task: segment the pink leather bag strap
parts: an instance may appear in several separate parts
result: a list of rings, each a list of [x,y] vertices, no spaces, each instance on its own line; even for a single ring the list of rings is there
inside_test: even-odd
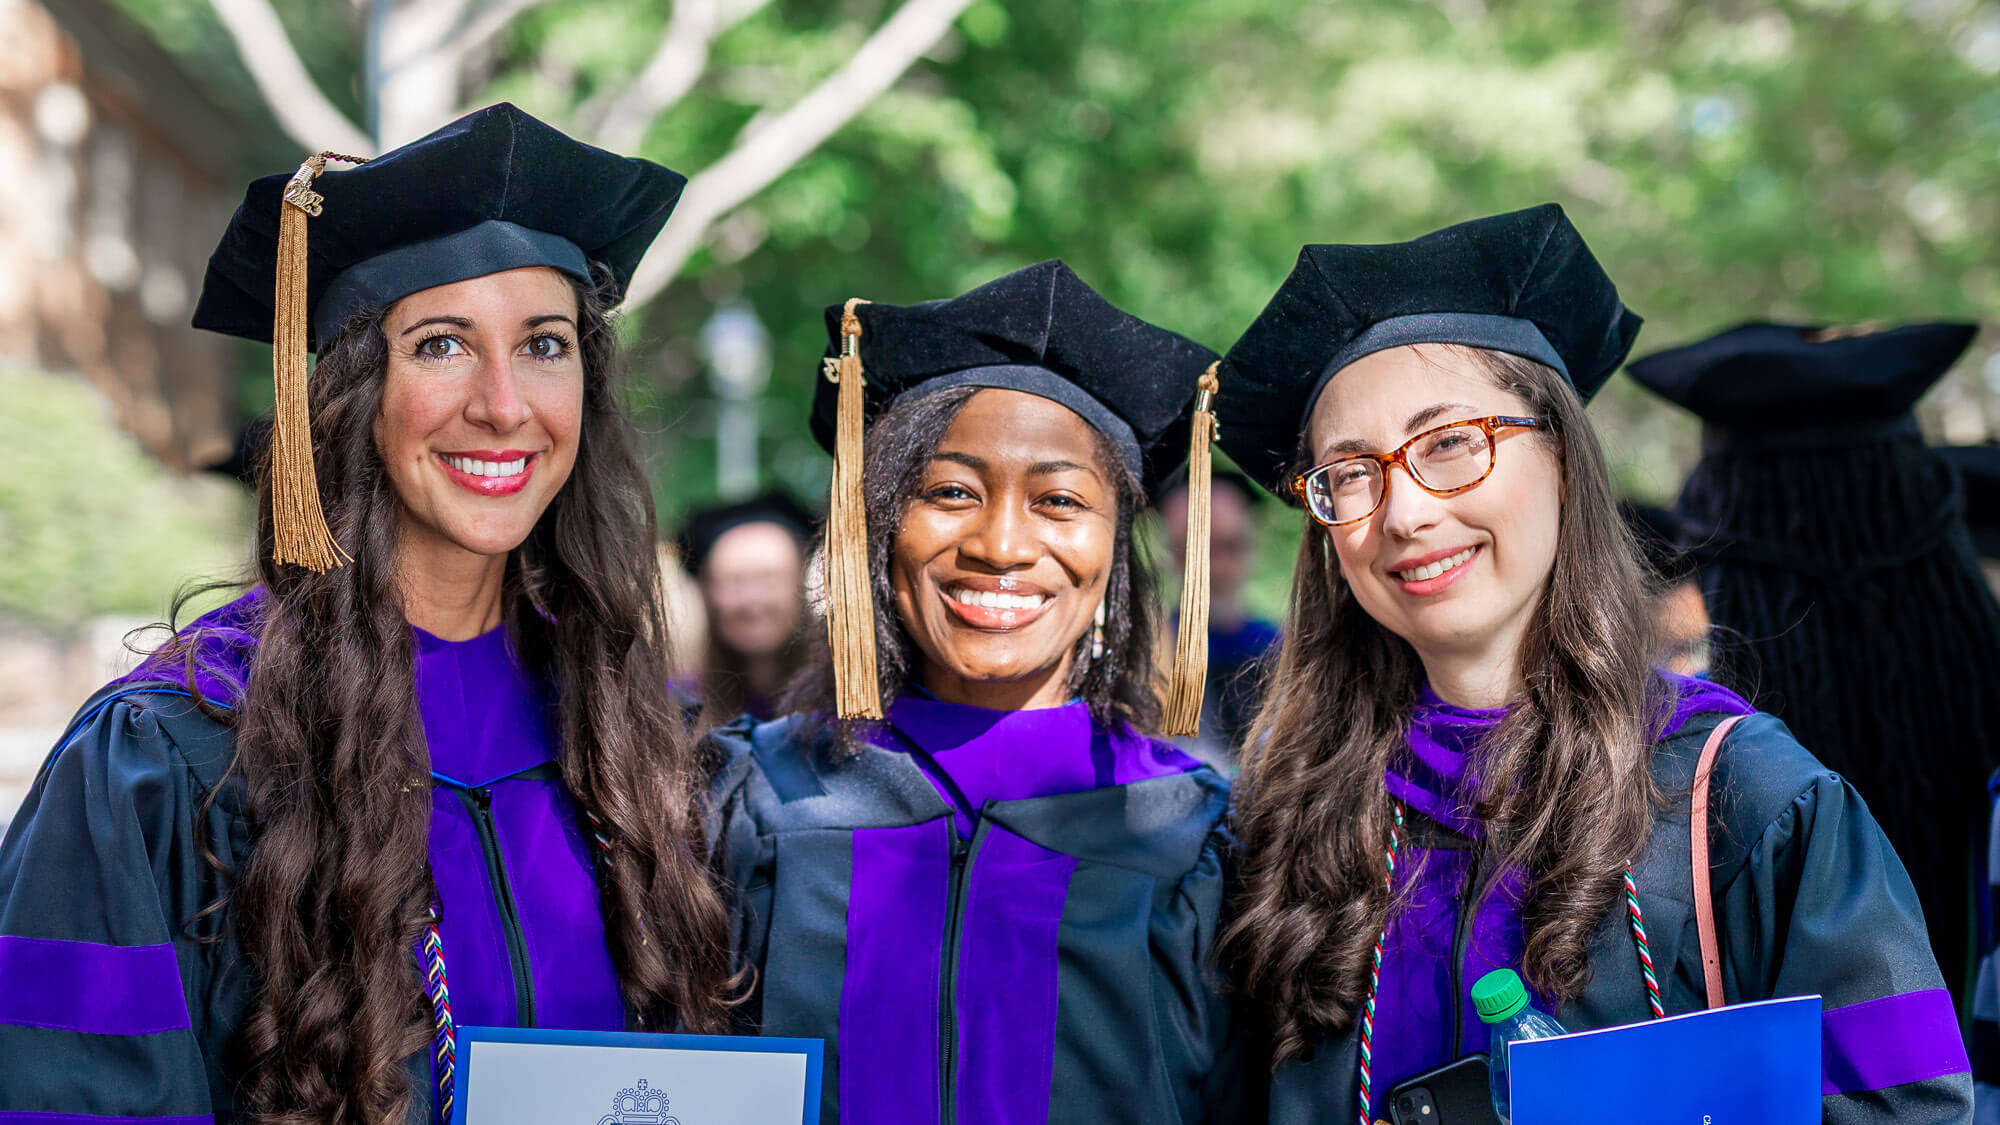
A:
[[[1725,1006],[1711,886],[1709,854],[1709,793],[1711,777],[1718,753],[1728,733],[1746,716],[1738,715],[1724,720],[1713,729],[1702,750],[1693,781],[1690,826],[1690,846],[1695,908],[1708,1008]]]

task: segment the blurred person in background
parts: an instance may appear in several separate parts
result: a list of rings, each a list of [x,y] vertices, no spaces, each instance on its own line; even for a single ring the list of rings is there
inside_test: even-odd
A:
[[[1929,323],[1879,329],[1750,323],[1634,362],[1629,371],[1641,384],[1703,419],[1703,450],[1675,505],[1682,546],[1694,555],[1718,641],[1713,675],[1776,715],[1865,798],[1916,883],[1938,962],[1957,998],[1967,998],[1973,976],[1974,866],[1989,821],[1983,786],[2000,763],[2000,608],[1984,583],[1963,513],[1964,486],[1948,463],[1925,444],[1911,408],[1963,354],[1977,330],[1973,324]]]
[[[1669,670],[1687,676],[1705,676],[1710,664],[1710,624],[1692,556],[1678,545],[1678,523],[1671,511],[1631,501],[1620,501],[1619,510],[1655,583],[1651,598],[1660,652],[1657,661]]]
[[[1211,477],[1209,659],[1200,733],[1175,741],[1206,762],[1232,776],[1235,772],[1236,748],[1261,696],[1265,671],[1262,661],[1279,639],[1276,625],[1252,616],[1244,602],[1244,591],[1255,570],[1260,545],[1256,517],[1264,494],[1242,474],[1218,469]],[[1157,501],[1165,539],[1177,573],[1185,574],[1188,497],[1185,473],[1171,479]],[[1176,622],[1170,621],[1167,632],[1172,635]]]
[[[1451,227],[1405,244],[1313,246],[1222,363],[1221,440],[1234,462],[1275,493],[1289,485],[1308,511],[1284,639],[1239,781],[1240,887],[1222,947],[1269,1046],[1269,1121],[1339,1125],[1388,1117],[1388,1093],[1403,1081],[1489,1048],[1490,1031],[1470,1003],[1474,982],[1498,968],[1519,971],[1539,1008],[1578,1032],[1781,996],[1820,995],[1826,1121],[1959,1120],[1971,1107],[1965,1048],[1907,876],[1859,797],[1772,718],[1722,687],[1658,668],[1644,571],[1615,505],[1607,465],[1583,404],[1620,366],[1640,326],[1559,206],[1547,205]],[[1706,842],[1717,970],[1710,976],[1696,923],[1692,863],[1696,839]],[[1709,807],[1698,821],[1689,800],[1710,746]],[[1688,1080],[1661,1059],[1661,1081]]]
[[[90,699],[49,758],[0,851],[0,1120],[443,1124],[453,1118],[457,1025],[720,1031],[727,1003],[728,916],[709,875],[692,740],[669,697],[650,495],[620,403],[615,327],[606,317],[686,182],[663,166],[587,147],[502,104],[352,169],[316,175],[321,160],[253,182],[211,259],[194,325],[276,344],[277,409],[270,457],[253,459],[260,497],[254,586],[243,597],[193,622],[136,671]]]
[[[808,615],[804,593],[808,545],[816,519],[806,507],[787,493],[775,491],[742,502],[697,510],[689,515],[678,541],[680,557],[699,587],[706,618],[706,650],[697,680],[680,686],[700,702],[700,730],[746,714],[761,720],[777,717],[778,696],[803,663]]]
[[[1983,951],[1971,1004],[1971,1050],[1976,1089],[1976,1121],[1981,1125],[2000,1125],[2000,771],[1988,781],[1989,830],[1982,862],[1984,894],[1980,902],[1978,950]],[[1939,447],[1935,451],[1956,468],[1965,493],[1965,517],[1990,587],[2000,596],[2000,445]]]
[[[743,721],[714,730],[722,865],[735,892],[739,967],[752,971],[756,989],[737,1014],[749,1030],[828,1041],[823,1123],[1234,1121],[1228,1007],[1212,976],[1212,942],[1222,904],[1228,781],[1161,738],[1154,651],[1159,607],[1132,525],[1157,482],[1189,456],[1192,403],[1214,353],[1115,308],[1056,260],[1017,271],[953,299],[908,306],[862,303],[828,309],[828,375],[817,384],[812,427],[836,458],[826,545],[830,647],[819,648],[776,722]]]

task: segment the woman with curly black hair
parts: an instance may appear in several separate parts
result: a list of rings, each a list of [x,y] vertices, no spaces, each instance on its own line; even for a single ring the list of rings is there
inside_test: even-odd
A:
[[[1157,730],[1154,588],[1131,528],[1147,490],[1189,450],[1190,409],[1213,353],[1114,308],[1057,261],[1011,274],[952,300],[902,307],[857,303],[828,310],[830,353],[813,420],[836,457],[825,574],[832,642],[795,684],[784,719],[740,722],[710,735],[721,754],[722,864],[735,892],[736,953],[758,982],[742,1018],[766,1033],[828,1040],[823,1122],[1187,1122],[1225,1119],[1227,1011],[1206,971],[1221,900],[1226,781],[1150,732]],[[1174,699],[1200,701],[1200,679],[1183,670]]]
[[[454,1030],[460,1024],[611,1030],[720,1030],[728,996],[726,911],[708,876],[693,745],[668,694],[652,510],[618,402],[615,335],[605,313],[672,209],[684,181],[669,169],[582,146],[502,104],[354,169],[257,180],[211,261],[196,326],[275,341],[279,392],[271,452],[261,468],[257,582],[247,595],[187,627],[139,669],[88,702],[46,765],[0,851],[0,1120],[364,1123],[449,1121],[454,1095]],[[304,354],[320,353],[307,389]]]

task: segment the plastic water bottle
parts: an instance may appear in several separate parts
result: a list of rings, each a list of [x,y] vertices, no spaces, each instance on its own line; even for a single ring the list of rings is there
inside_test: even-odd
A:
[[[1509,1070],[1509,1046],[1513,1041],[1549,1038],[1566,1034],[1565,1030],[1555,1019],[1530,1006],[1527,988],[1513,969],[1499,969],[1485,974],[1473,985],[1470,995],[1477,1014],[1490,1028],[1489,1074],[1490,1092],[1495,1112],[1502,1125],[1511,1125]]]

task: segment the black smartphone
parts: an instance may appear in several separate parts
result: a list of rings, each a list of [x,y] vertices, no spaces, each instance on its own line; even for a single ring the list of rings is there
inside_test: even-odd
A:
[[[1469,1055],[1402,1082],[1390,1090],[1388,1106],[1393,1125],[1499,1125],[1491,1100],[1487,1059],[1485,1055]]]

